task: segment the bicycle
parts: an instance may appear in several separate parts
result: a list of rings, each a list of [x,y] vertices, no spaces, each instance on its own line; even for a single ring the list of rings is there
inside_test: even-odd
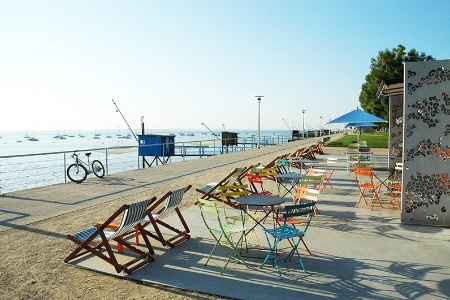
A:
[[[67,169],[67,175],[70,180],[77,183],[81,183],[86,179],[88,174],[94,173],[98,178],[103,178],[105,174],[105,169],[103,165],[99,160],[95,160],[90,164],[89,158],[92,153],[89,152],[84,154],[87,156],[87,163],[81,160],[78,155],[77,150],[70,156],[75,159],[75,163],[71,164]]]

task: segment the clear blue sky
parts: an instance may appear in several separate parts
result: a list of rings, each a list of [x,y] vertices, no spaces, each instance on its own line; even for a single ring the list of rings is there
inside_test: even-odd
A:
[[[141,115],[149,129],[202,129],[202,121],[213,129],[220,129],[224,123],[227,129],[257,129],[258,107],[255,95],[264,95],[261,105],[261,129],[286,129],[283,117],[290,127],[301,128],[303,108],[307,127],[319,127],[321,115],[323,124],[359,106],[360,89],[369,70],[371,58],[375,58],[380,50],[391,49],[402,43],[408,50],[414,48],[440,59],[450,59],[450,1],[236,1],[44,1],[0,0],[0,130],[56,130],[125,128],[125,124],[112,103],[113,98],[132,127],[139,128]]]

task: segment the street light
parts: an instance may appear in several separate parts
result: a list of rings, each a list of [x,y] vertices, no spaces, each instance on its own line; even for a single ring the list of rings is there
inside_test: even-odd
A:
[[[257,148],[260,149],[260,108],[261,98],[265,96],[254,96],[257,98],[258,104],[258,135]]]
[[[303,116],[303,124],[302,137],[303,141],[305,137],[304,135],[305,129],[304,117],[306,110],[302,110]]]

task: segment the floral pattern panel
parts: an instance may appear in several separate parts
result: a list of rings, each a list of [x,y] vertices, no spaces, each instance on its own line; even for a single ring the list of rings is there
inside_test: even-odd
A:
[[[402,214],[401,218],[403,223],[440,226],[450,226],[450,183],[449,179],[450,163],[450,60],[442,60],[438,61],[418,62],[405,62],[405,101],[402,121],[404,133],[403,150],[403,164]],[[391,148],[390,159],[396,150]],[[391,114],[393,114],[394,104],[391,104]]]
[[[403,145],[403,95],[399,95],[390,97],[389,102],[390,106],[389,127],[389,160],[388,164],[389,170],[393,170],[396,163],[402,163]]]

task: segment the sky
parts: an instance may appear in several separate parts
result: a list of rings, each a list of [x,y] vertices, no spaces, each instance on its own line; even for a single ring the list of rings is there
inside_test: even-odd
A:
[[[370,69],[371,58],[376,58],[380,51],[404,45],[407,51],[413,48],[439,59],[450,59],[450,0],[419,1],[346,1],[342,0],[292,1],[195,1],[170,0],[154,1],[46,1],[0,0],[0,131],[62,130],[95,130],[125,128],[126,124],[114,105],[113,99],[132,128],[140,128],[142,116],[147,129],[203,129],[202,122],[212,129],[257,129],[259,119],[261,129],[301,129],[304,121],[306,129],[328,128],[325,123],[358,107],[361,88]],[[264,96],[259,105],[256,96]]]

